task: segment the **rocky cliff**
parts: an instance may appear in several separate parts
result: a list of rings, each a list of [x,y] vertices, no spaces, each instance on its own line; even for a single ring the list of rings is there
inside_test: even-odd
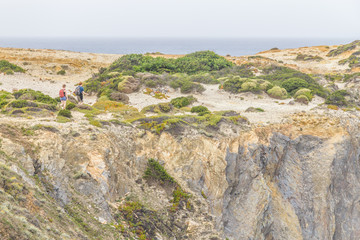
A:
[[[177,134],[167,132],[157,135],[131,126],[110,124],[102,129],[84,124],[35,124],[28,120],[14,120],[0,125],[1,143],[0,178],[0,239],[227,239],[358,239],[360,235],[360,176],[358,120],[303,114],[296,114],[287,123],[265,126],[233,126],[227,123],[220,124],[217,135],[207,136],[193,129]],[[175,185],[144,178],[144,173],[149,166],[149,158],[156,158],[178,185]]]

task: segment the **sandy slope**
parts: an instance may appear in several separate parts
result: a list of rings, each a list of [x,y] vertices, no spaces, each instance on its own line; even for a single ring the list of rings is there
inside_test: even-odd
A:
[[[250,93],[243,93],[234,95],[218,89],[218,85],[203,85],[206,87],[206,91],[202,94],[193,95],[199,100],[192,105],[201,105],[206,106],[209,110],[213,111],[234,110],[239,112],[248,118],[252,123],[276,123],[281,122],[284,117],[290,114],[297,113],[303,111],[311,111],[318,112],[322,110],[314,110],[318,105],[324,102],[324,99],[316,96],[309,105],[305,105],[297,103],[293,105],[287,104],[293,99],[279,100],[271,98],[267,94],[258,95]],[[170,99],[181,96],[187,96],[178,92],[171,92],[167,95],[171,98],[167,100],[160,100],[145,94],[139,92],[137,93],[129,94],[131,105],[139,109],[152,104],[156,104],[162,102],[168,102]],[[261,108],[266,112],[259,112],[253,113],[244,111],[250,107]]]

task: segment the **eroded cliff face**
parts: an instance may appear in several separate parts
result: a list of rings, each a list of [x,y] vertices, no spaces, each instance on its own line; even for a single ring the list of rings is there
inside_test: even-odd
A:
[[[155,210],[159,217],[153,229],[157,239],[358,239],[360,235],[360,198],[359,135],[357,119],[333,119],[326,117],[300,114],[294,116],[288,123],[258,127],[226,135],[219,132],[218,136],[208,137],[198,133],[175,135],[164,132],[160,136],[127,126],[110,125],[102,129],[85,126],[66,128],[45,126],[39,127],[31,134],[17,126],[3,124],[0,128],[2,157],[1,164],[3,170],[0,196],[2,200],[0,214],[8,223],[0,221],[0,237],[15,233],[13,239],[115,239],[141,236],[127,231],[129,225],[120,216],[119,207],[129,200],[141,202],[148,210]],[[190,196],[191,207],[182,206],[176,211],[170,211],[172,194],[167,187],[146,181],[143,177],[148,158],[158,159],[168,172]],[[7,184],[13,176],[20,185],[17,194],[13,194],[11,182]],[[24,227],[13,225],[20,221]],[[30,208],[29,201],[36,207]],[[220,128],[227,129],[227,125]]]

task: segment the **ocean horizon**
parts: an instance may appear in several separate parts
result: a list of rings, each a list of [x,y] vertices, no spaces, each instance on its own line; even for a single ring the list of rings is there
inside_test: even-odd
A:
[[[210,50],[222,55],[230,55],[235,56],[252,55],[256,53],[274,48],[284,49],[324,45],[336,45],[349,43],[357,39],[341,38],[3,38],[0,38],[0,47],[24,48],[37,49],[46,49],[65,50],[77,52],[103,53],[108,54],[125,54],[138,53],[142,54],[149,53],[158,52],[166,54],[186,54],[197,51],[206,50]]]

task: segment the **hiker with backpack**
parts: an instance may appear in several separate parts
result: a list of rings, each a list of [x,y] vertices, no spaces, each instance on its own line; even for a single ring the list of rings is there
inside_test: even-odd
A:
[[[66,107],[67,95],[66,90],[66,86],[67,85],[63,84],[62,89],[59,91],[59,95],[61,103],[60,105],[61,109],[65,109]]]
[[[77,97],[78,103],[81,104],[83,103],[83,98],[84,94],[86,94],[82,85],[82,82],[80,82],[76,88],[74,92]]]

